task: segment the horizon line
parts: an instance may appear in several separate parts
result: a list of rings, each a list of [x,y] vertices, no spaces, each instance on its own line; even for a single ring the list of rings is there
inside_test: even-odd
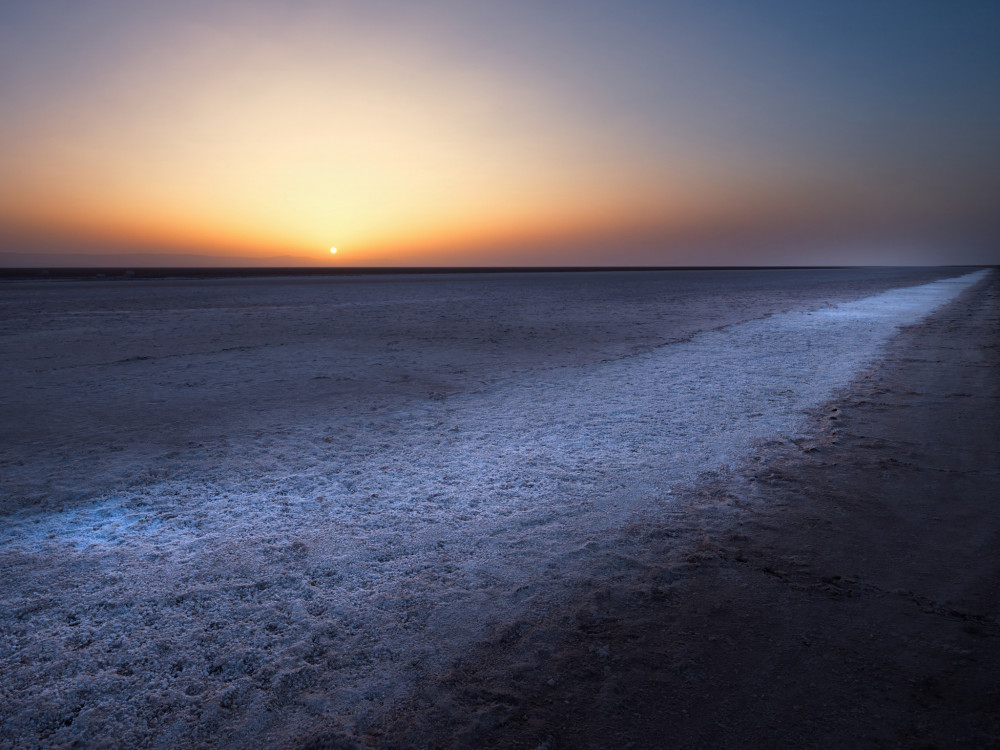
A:
[[[466,266],[337,266],[138,266],[114,265],[11,267],[0,267],[0,280],[88,279],[93,280],[128,280],[140,278],[193,277],[207,278],[265,276],[332,276],[533,273],[585,272],[694,271],[803,270],[818,270],[898,268],[999,268],[996,264],[822,264],[816,265],[652,265]]]

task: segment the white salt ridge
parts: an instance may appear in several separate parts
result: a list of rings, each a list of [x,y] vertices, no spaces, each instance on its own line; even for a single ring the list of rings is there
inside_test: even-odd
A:
[[[804,414],[873,363],[898,327],[916,323],[988,274],[981,271],[804,312],[783,313],[694,336],[691,340],[599,364],[558,370],[368,418],[317,415],[313,423],[231,444],[200,474],[145,484],[56,514],[14,514],[0,533],[0,560],[21,585],[7,597],[0,657],[10,707],[46,706],[50,689],[58,689],[47,737],[62,742],[112,720],[122,744],[162,746],[224,729],[234,745],[278,725],[320,729],[347,719],[362,723],[380,700],[392,700],[499,623],[558,604],[561,591],[587,572],[587,545],[630,519],[652,519],[669,508],[669,490],[739,460],[757,440],[794,434]],[[169,704],[158,724],[146,716]],[[123,708],[117,701],[143,695]],[[70,726],[61,716],[76,710]]]

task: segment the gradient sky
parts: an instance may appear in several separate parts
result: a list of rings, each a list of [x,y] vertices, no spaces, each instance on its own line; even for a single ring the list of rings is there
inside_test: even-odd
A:
[[[706,0],[702,2],[458,1],[222,1],[0,0],[0,254],[29,253],[43,265],[59,253],[81,260],[124,252],[129,263],[158,265],[186,254],[217,256],[220,264],[285,257],[287,263],[356,265],[1000,263],[1000,4],[994,0],[924,1]]]

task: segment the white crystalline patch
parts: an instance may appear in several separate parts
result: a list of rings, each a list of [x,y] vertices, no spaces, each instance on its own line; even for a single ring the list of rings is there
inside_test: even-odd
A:
[[[335,712],[363,700],[345,687],[348,675],[379,695],[406,687],[391,663],[446,663],[444,640],[459,649],[495,621],[513,616],[528,590],[545,602],[585,567],[586,541],[632,517],[652,517],[666,507],[670,486],[697,480],[699,474],[736,461],[758,439],[795,432],[805,410],[821,402],[877,359],[882,345],[902,326],[915,323],[987,275],[983,271],[805,312],[781,314],[707,333],[651,352],[585,367],[567,368],[370,418],[316,415],[313,422],[231,443],[217,465],[196,475],[146,483],[59,513],[8,517],[0,536],[0,560],[20,584],[4,604],[10,620],[0,650],[0,668],[27,706],[52,683],[68,696],[88,694],[101,710],[135,712],[123,744],[142,741],[142,705],[117,706],[121,691],[163,696],[180,725],[197,725],[205,706],[232,704],[234,684],[242,690],[235,715],[254,713],[256,707],[322,687]],[[107,665],[100,679],[119,686],[95,697],[79,663],[84,655]],[[396,676],[376,685],[372,663]]]
[[[282,459],[254,477],[227,476],[223,465],[214,476],[200,476],[144,488],[134,496],[118,495],[56,515],[11,520],[4,530],[3,546],[49,547],[52,536],[76,549],[143,544],[153,540],[164,545],[238,528],[254,533],[277,518],[288,532],[296,526],[288,511],[322,494],[325,511],[341,521],[365,524],[369,513],[416,514],[422,523],[428,506],[471,511],[478,518],[528,511],[557,491],[559,503],[614,488],[620,478],[651,472],[644,480],[661,487],[695,478],[698,473],[739,458],[751,441],[794,430],[804,410],[819,402],[875,358],[881,345],[901,326],[914,323],[989,272],[980,271],[957,278],[893,291],[812,311],[782,314],[698,335],[693,340],[632,357],[494,387],[360,423],[318,424],[241,447],[242,452],[267,456],[281,451]],[[312,527],[318,519],[299,512],[299,522]]]

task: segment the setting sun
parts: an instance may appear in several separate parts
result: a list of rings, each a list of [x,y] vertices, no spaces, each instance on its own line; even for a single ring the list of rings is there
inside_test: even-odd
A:
[[[259,0],[148,5],[95,0],[62,17],[41,0],[0,12],[0,100],[5,104],[0,139],[0,265],[108,262],[135,265],[315,265],[330,254],[358,266],[629,265],[969,262],[994,257],[998,153],[992,124],[999,116],[993,10],[926,7],[901,26],[887,5],[831,30],[795,2],[777,26],[746,4],[724,0],[725,13],[639,1],[625,17],[599,3],[585,13],[566,13],[559,4],[505,3],[369,3]],[[914,249],[911,238],[952,236],[958,226],[963,250]],[[324,243],[331,235],[351,247],[346,260]],[[770,38],[780,26],[792,41],[780,46]],[[818,50],[801,64],[797,48]],[[865,70],[863,87],[849,73]]]

